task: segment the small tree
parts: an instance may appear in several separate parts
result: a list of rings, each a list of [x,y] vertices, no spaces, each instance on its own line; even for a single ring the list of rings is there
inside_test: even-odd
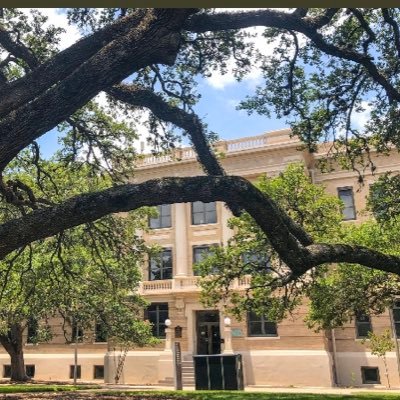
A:
[[[369,345],[372,355],[375,355],[382,359],[383,363],[384,363],[385,373],[388,388],[390,389],[390,383],[387,364],[386,355],[387,352],[393,350],[394,346],[390,331],[391,330],[387,329],[381,334],[376,334],[372,332],[368,332]],[[367,343],[364,339],[362,343]]]

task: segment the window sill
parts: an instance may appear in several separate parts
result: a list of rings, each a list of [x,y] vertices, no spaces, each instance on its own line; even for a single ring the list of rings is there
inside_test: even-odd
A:
[[[249,341],[256,340],[254,341],[261,340],[275,340],[280,339],[280,336],[244,336],[245,340],[251,340]]]
[[[218,225],[218,220],[217,222],[211,223],[195,224],[191,224],[190,227],[205,227]]]

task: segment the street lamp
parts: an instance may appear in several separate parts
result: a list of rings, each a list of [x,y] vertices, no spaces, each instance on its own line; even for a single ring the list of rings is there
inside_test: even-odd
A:
[[[231,319],[229,317],[225,317],[224,320],[224,325],[228,327],[229,326],[231,325]]]

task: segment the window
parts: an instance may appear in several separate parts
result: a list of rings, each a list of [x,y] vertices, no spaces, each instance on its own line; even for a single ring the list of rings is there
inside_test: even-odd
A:
[[[27,331],[27,343],[31,344],[36,342],[38,330],[38,322],[35,318],[31,318],[28,320]]]
[[[104,366],[102,365],[94,365],[94,379],[104,379]]]
[[[107,330],[106,325],[102,322],[97,322],[95,326],[95,342],[107,342]]]
[[[158,212],[158,216],[153,218],[149,218],[149,225],[151,229],[167,228],[171,227],[171,207],[170,203],[165,205],[159,205],[157,208]]]
[[[355,328],[356,326],[356,337],[359,338],[364,338],[368,337],[368,333],[373,331],[371,323],[370,318],[368,315],[361,313],[356,313]]]
[[[78,323],[76,319],[73,319],[71,325],[71,342],[76,342],[74,341],[82,342],[83,340],[84,333],[82,327],[78,326]]]
[[[362,383],[365,384],[379,384],[380,382],[379,370],[378,367],[361,367]]]
[[[11,365],[3,365],[3,377],[6,378],[11,378]]]
[[[172,279],[172,249],[164,249],[161,253],[157,255],[150,258],[149,267],[149,280],[155,280]]]
[[[26,375],[31,378],[34,378],[35,374],[35,365],[26,365],[25,367]]]
[[[77,379],[81,379],[81,365],[77,365],[76,372],[76,377]],[[70,365],[70,372],[69,377],[70,379],[74,379],[74,373],[75,365]]]
[[[268,320],[266,316],[262,315],[258,315],[252,312],[248,312],[248,336],[277,336],[277,326],[276,322]]]
[[[192,225],[206,224],[217,223],[216,206],[215,202],[204,203],[200,201],[192,202]]]
[[[353,189],[351,188],[338,188],[338,195],[340,200],[344,203],[343,214],[343,220],[349,220],[356,219],[356,212],[354,202]]]
[[[153,303],[145,310],[145,319],[149,320],[152,325],[152,332],[153,336],[160,338],[165,338],[165,320],[168,319],[168,303]]]
[[[400,300],[396,300],[393,307],[392,312],[393,310],[393,320],[395,328],[397,338],[400,338]]]
[[[242,260],[244,264],[252,264],[251,266],[249,265],[249,273],[253,272],[253,269],[256,265],[257,272],[262,272],[262,271],[270,273],[271,271],[271,266],[270,259],[266,254],[262,254],[257,252],[247,252],[242,255]]]
[[[31,378],[34,378],[35,374],[35,365],[25,365],[25,371],[27,376]],[[6,378],[11,378],[12,368],[11,370],[11,365],[3,365],[3,377]]]

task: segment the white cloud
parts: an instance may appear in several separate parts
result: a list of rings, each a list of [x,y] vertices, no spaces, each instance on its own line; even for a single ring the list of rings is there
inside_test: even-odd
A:
[[[362,101],[361,105],[364,110],[365,111],[358,112],[354,112],[352,116],[352,123],[353,127],[359,130],[362,130],[367,122],[369,121],[372,107],[369,105],[367,101]]]
[[[68,24],[67,16],[62,9],[56,8],[35,8],[39,11],[44,15],[48,17],[48,19],[44,26],[55,25],[53,26],[64,28],[65,32],[61,34],[60,38],[61,38],[60,42],[59,47],[62,50],[70,46],[80,39],[81,35],[77,27],[72,25]],[[25,9],[28,11],[29,9]]]

